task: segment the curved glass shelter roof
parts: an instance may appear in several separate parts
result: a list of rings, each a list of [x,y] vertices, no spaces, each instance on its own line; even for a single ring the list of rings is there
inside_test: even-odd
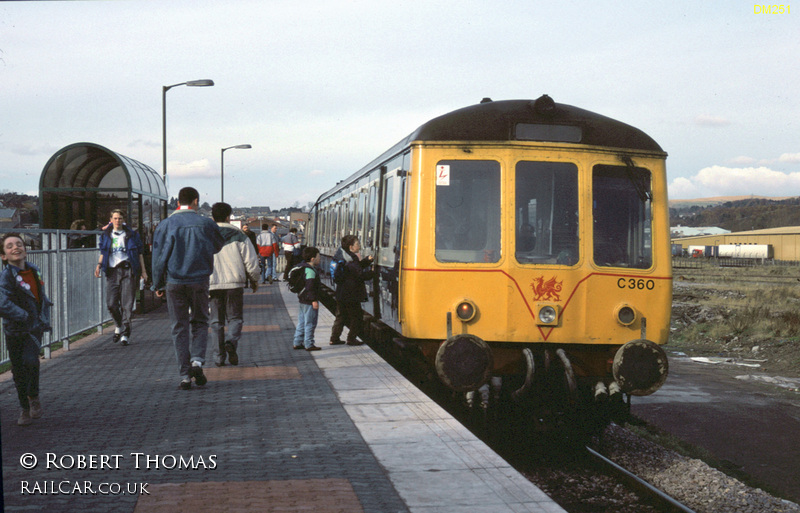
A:
[[[168,199],[167,188],[161,175],[147,165],[97,144],[84,142],[69,145],[57,151],[45,165],[40,178],[39,222],[41,228],[68,229],[73,220],[79,219],[84,221],[89,230],[107,224],[112,209],[120,209],[127,213],[128,224],[142,230],[143,234],[149,233],[164,216]]]
[[[45,166],[40,179],[40,192],[49,189],[68,189],[117,190],[122,189],[168,200],[166,187],[162,178],[154,169],[140,162],[93,143],[77,143],[65,147],[54,154]]]

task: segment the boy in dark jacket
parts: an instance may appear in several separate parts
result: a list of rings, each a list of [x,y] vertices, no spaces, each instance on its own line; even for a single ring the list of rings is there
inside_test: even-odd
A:
[[[347,235],[342,238],[341,245],[333,260],[344,260],[343,281],[336,286],[335,296],[337,308],[331,334],[330,345],[336,345],[345,343],[340,339],[345,323],[349,328],[347,340],[347,345],[359,345],[364,344],[356,338],[361,335],[363,320],[363,315],[360,304],[368,299],[364,281],[373,278],[374,272],[369,268],[372,263],[372,255],[362,261],[357,254],[361,248],[360,242],[355,235]]]
[[[4,320],[3,324],[8,352],[12,366],[12,373],[22,411],[17,423],[22,426],[31,424],[33,419],[42,417],[42,408],[39,399],[39,349],[43,332],[50,331],[50,309],[52,305],[45,293],[44,286],[39,269],[26,261],[27,255],[26,249],[20,235],[15,233],[9,233],[0,238],[0,257],[7,264],[0,274],[0,316]]]
[[[302,252],[303,261],[300,265],[304,268],[305,276],[305,285],[303,289],[298,295],[300,306],[298,320],[293,342],[294,349],[304,349],[308,351],[321,350],[314,343],[314,333],[318,319],[320,288],[320,277],[316,268],[320,262],[319,250],[314,247],[306,247]]]

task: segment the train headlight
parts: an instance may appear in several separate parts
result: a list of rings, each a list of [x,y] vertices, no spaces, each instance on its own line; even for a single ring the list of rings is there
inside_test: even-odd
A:
[[[468,322],[475,318],[477,312],[477,308],[473,302],[468,300],[462,300],[456,307],[456,317],[463,322]]]
[[[559,306],[555,304],[539,304],[537,307],[537,325],[543,325],[554,326],[558,324]]]
[[[556,320],[556,310],[551,306],[544,306],[539,312],[539,319],[542,323],[549,324]]]
[[[619,323],[625,326],[629,326],[633,324],[637,317],[637,313],[633,308],[626,304],[624,304],[617,307],[616,312],[616,317]]]

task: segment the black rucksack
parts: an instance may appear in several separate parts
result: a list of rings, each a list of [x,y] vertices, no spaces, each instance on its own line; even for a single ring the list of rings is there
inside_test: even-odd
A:
[[[304,290],[306,284],[305,269],[308,266],[301,264],[292,268],[288,274],[287,288],[293,293],[298,294]]]

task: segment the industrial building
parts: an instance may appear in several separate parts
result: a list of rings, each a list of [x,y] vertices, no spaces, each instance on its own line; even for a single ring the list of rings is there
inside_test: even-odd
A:
[[[672,245],[681,245],[684,250],[684,254],[692,254],[688,251],[690,246],[711,246],[718,247],[724,245],[766,245],[771,246],[772,259],[783,261],[800,261],[800,226],[784,227],[720,234],[677,238],[672,239]]]

